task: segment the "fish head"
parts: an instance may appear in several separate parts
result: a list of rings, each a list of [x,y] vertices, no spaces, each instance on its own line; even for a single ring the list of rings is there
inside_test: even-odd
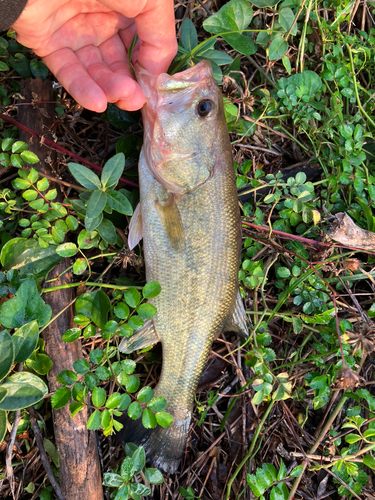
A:
[[[180,73],[174,75],[162,74],[158,76],[151,75],[138,65],[136,69],[137,78],[146,97],[146,103],[142,111],[145,130],[144,150],[146,161],[155,178],[170,192],[182,195],[193,192],[213,175],[222,128],[224,116],[221,92],[214,79],[209,61],[203,61]]]

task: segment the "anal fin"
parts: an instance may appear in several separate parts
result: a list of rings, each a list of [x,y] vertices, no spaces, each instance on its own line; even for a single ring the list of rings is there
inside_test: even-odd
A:
[[[165,201],[164,204],[160,203],[157,199],[156,204],[156,208],[157,212],[167,234],[172,247],[174,250],[179,251],[183,250],[185,247],[184,234],[182,222],[181,218],[180,213],[175,200],[172,193],[171,193]]]
[[[137,350],[144,349],[153,346],[161,340],[157,336],[152,319],[146,321],[142,327],[135,332],[132,336],[128,338],[124,338],[121,342],[119,346],[119,350],[124,353],[128,354]]]
[[[241,296],[238,289],[236,302],[234,308],[232,315],[228,317],[223,327],[223,331],[233,331],[237,333],[243,339],[247,340],[249,333],[247,325],[247,319],[246,314]]]
[[[143,231],[142,216],[140,204],[139,202],[136,208],[131,219],[129,226],[128,245],[131,251],[139,242],[143,237]]]

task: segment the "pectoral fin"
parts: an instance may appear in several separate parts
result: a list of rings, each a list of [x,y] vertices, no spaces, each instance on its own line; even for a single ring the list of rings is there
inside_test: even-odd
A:
[[[140,204],[139,202],[136,208],[131,219],[129,226],[128,245],[131,251],[139,242],[143,237],[143,233],[142,216]]]
[[[172,194],[170,194],[163,204],[157,200],[156,205],[157,212],[167,234],[172,247],[174,250],[179,251],[183,250],[185,247],[184,234],[182,222],[181,218],[180,213],[175,200]]]
[[[137,350],[144,349],[153,346],[161,340],[158,337],[154,328],[153,320],[147,320],[143,327],[142,327],[134,333],[134,335],[128,338],[124,338],[121,342],[119,346],[119,350],[124,353],[128,354]]]
[[[230,317],[228,317],[224,325],[223,331],[233,331],[237,333],[241,337],[246,340],[249,335],[249,331],[248,331],[246,314],[240,293],[238,290],[237,297],[233,313]]]

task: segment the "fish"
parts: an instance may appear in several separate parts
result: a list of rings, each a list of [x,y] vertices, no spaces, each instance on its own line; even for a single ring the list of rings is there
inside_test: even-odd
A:
[[[230,143],[225,119],[222,94],[214,79],[210,62],[202,61],[192,67],[172,76],[166,74],[152,75],[137,64],[136,71],[138,81],[146,98],[142,113],[144,128],[144,140],[139,162],[140,201],[130,223],[128,241],[130,248],[134,248],[142,238],[147,282],[156,281],[161,285],[161,294],[148,301],[157,308],[157,314],[131,337],[121,340],[120,351],[127,353],[161,343],[163,360],[160,379],[155,389],[155,397],[164,397],[167,403],[166,410],[173,416],[173,423],[168,427],[144,428],[140,419],[131,421],[125,413],[120,421],[125,425],[116,439],[144,446],[148,460],[164,472],[176,472],[185,449],[197,386],[215,338],[222,332],[235,331],[245,338],[248,334],[245,310],[239,293],[238,274],[241,246],[241,222]]]

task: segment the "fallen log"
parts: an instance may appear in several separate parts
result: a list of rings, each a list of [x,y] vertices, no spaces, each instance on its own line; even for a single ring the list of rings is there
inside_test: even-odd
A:
[[[52,411],[53,417],[55,439],[60,461],[60,482],[62,492],[66,500],[103,500],[103,495],[101,474],[95,433],[87,430],[87,421],[88,415],[85,408],[72,419],[67,405],[61,409]],[[48,383],[50,392],[55,391],[59,386],[56,380],[57,375],[63,370],[71,370],[73,362],[82,357],[82,349],[80,340],[70,343],[66,343],[61,340],[62,334],[72,326],[73,311],[71,303],[74,298],[74,292],[72,288],[55,291],[45,295],[45,301],[51,306],[54,316],[65,307],[68,308],[52,323],[43,332],[46,353],[52,360],[53,366],[48,375]],[[23,105],[18,108],[18,119],[24,125],[34,130],[39,134],[47,137],[54,120],[54,108],[52,87],[49,81],[43,82],[39,79],[26,79],[22,94],[25,98],[25,103],[38,101],[38,105]],[[34,165],[43,173],[49,176],[55,176],[51,166],[53,162],[51,151],[41,144],[39,140],[20,129],[20,139],[27,143],[30,151],[34,152],[40,159],[40,163]],[[52,271],[52,277],[58,277],[70,264],[68,259],[63,259]],[[69,283],[71,277],[65,273],[53,283],[57,286]],[[55,201],[62,201],[61,187],[57,184],[52,187],[56,187],[60,198]]]

